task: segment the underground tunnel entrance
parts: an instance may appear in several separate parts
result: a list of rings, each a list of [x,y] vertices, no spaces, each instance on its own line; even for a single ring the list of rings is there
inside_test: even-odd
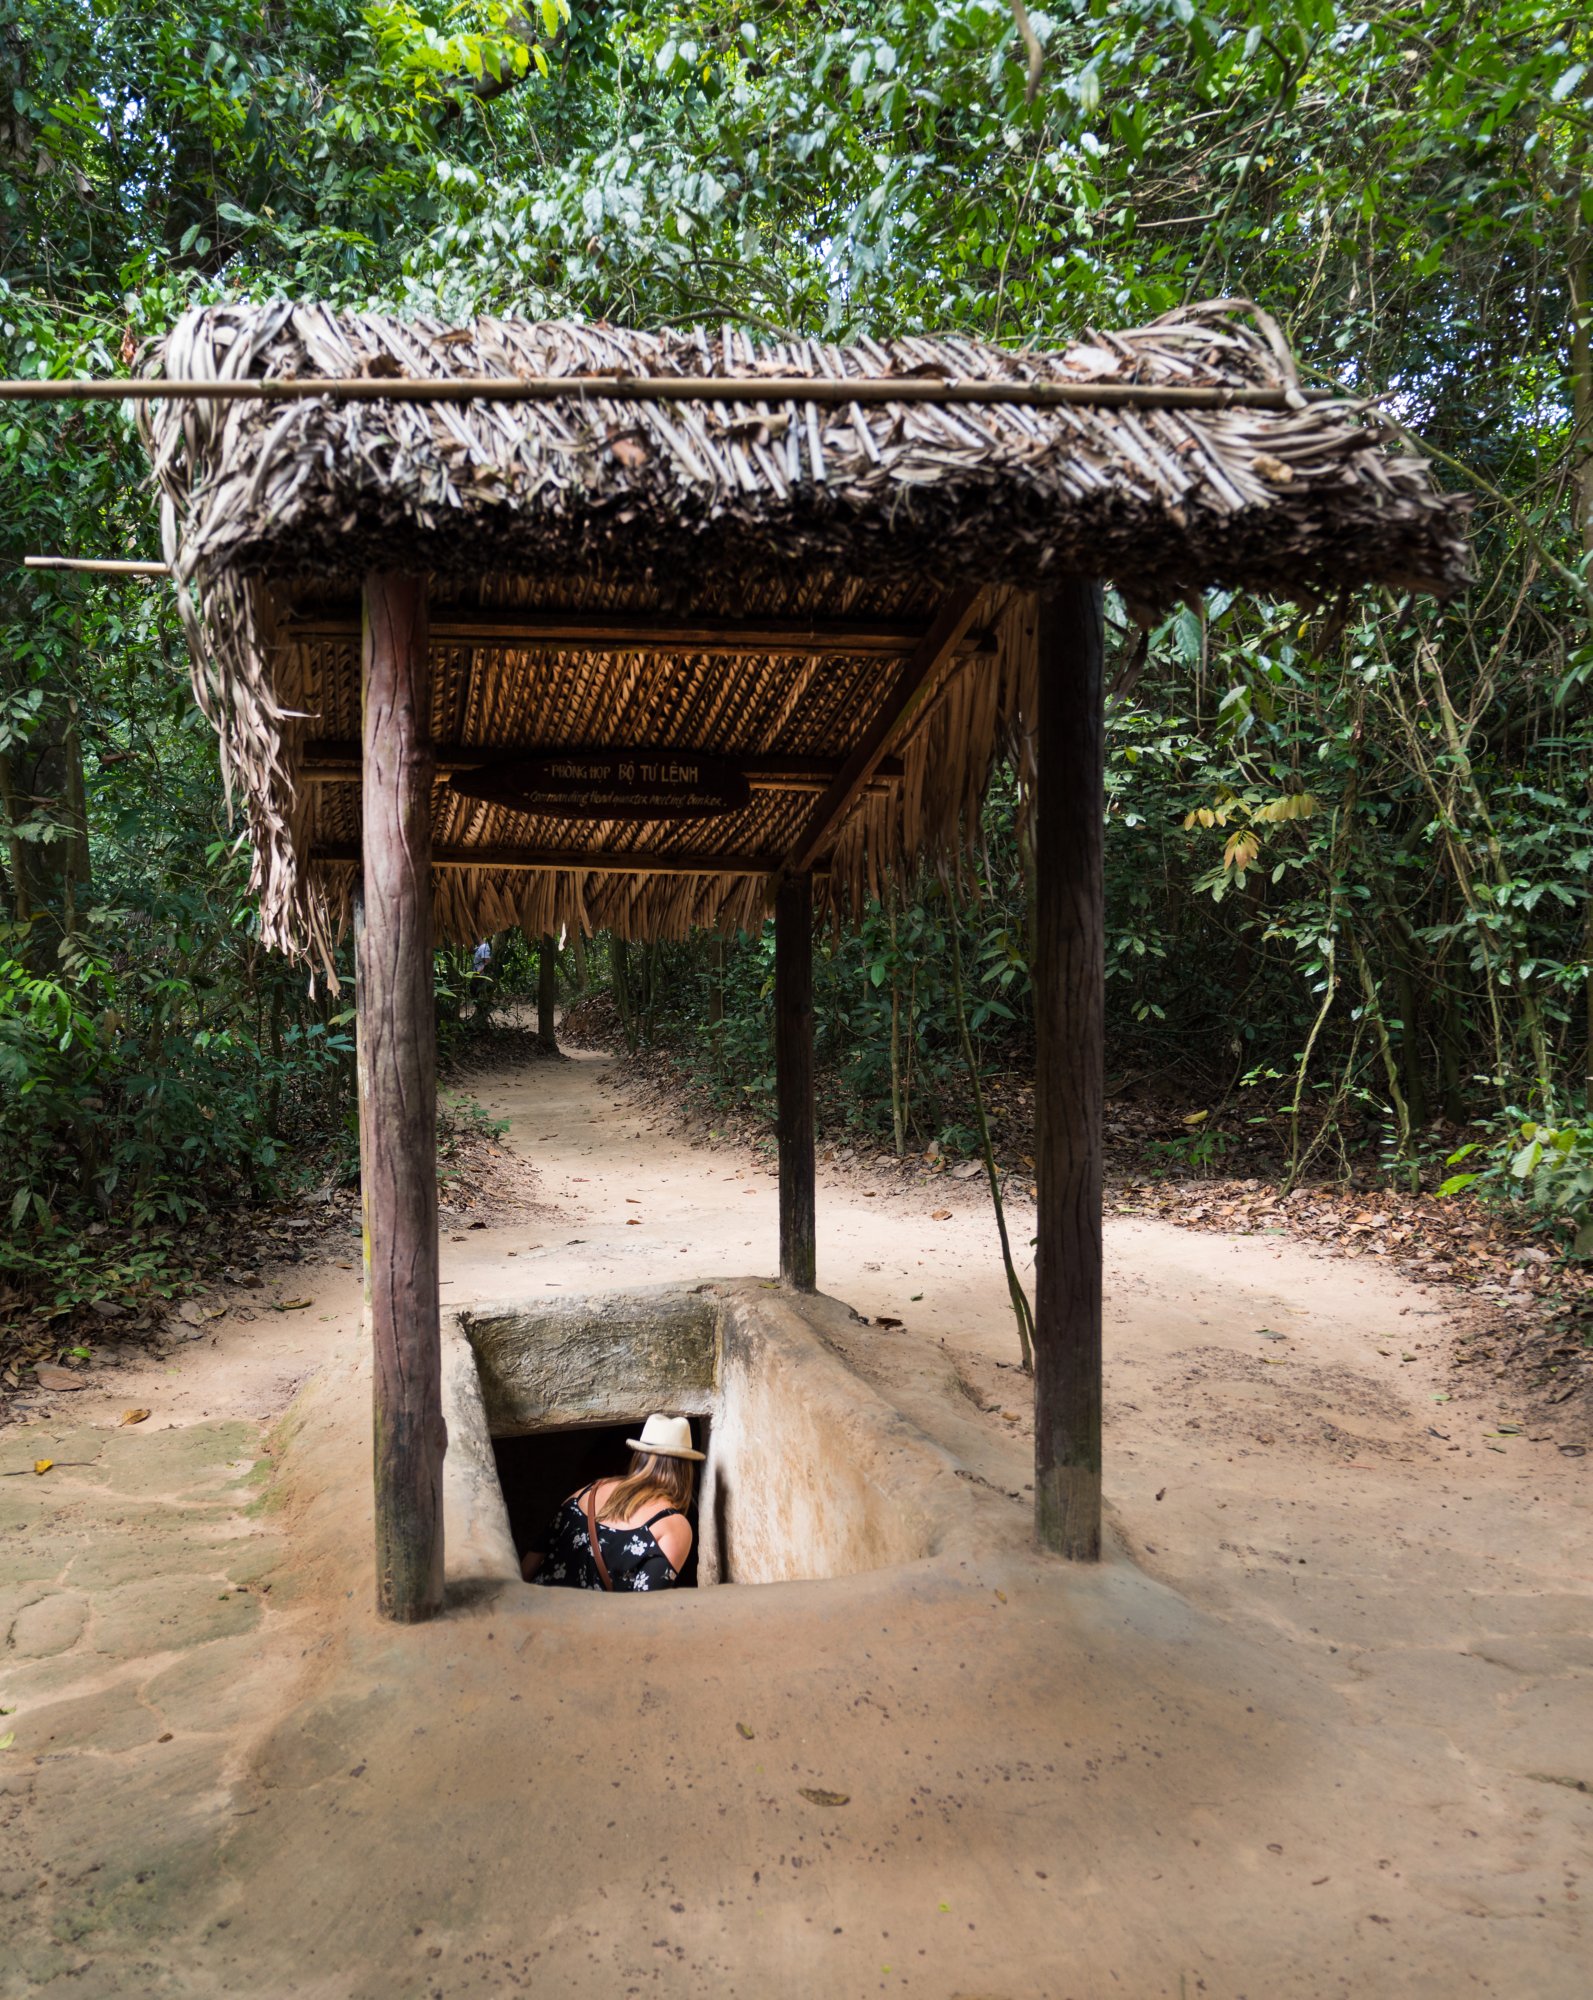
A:
[[[625,1474],[631,1462],[627,1439],[639,1436],[648,1412],[631,1418],[606,1424],[492,1438],[493,1453],[517,1557],[523,1557],[529,1547],[542,1545],[551,1519],[564,1500],[596,1480]],[[701,1483],[700,1476],[688,1515],[693,1531],[692,1547],[676,1587],[694,1587],[698,1584],[700,1536],[698,1518]],[[710,1418],[703,1416],[691,1418],[693,1447],[707,1454],[710,1449]]]
[[[844,1358],[858,1317],[837,1300],[786,1292],[767,1280],[741,1279],[586,1297],[471,1305],[450,1316],[445,1337],[445,1414],[450,1434],[443,1493],[450,1520],[450,1578],[461,1586],[520,1579],[520,1557],[562,1501],[594,1477],[621,1474],[629,1464],[626,1442],[654,1411],[689,1418],[700,1451],[690,1583],[750,1585],[840,1577],[989,1543],[988,1526],[971,1539],[969,1475],[855,1373]]]

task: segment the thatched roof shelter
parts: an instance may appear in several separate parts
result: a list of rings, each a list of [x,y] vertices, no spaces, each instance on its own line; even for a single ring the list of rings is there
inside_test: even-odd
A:
[[[819,835],[820,895],[853,907],[886,866],[946,849],[972,821],[998,751],[1026,744],[1034,710],[1034,590],[1061,572],[1107,578],[1142,615],[1214,582],[1311,600],[1360,582],[1447,591],[1467,574],[1460,507],[1362,406],[1305,399],[1277,329],[1241,302],[1221,302],[1134,332],[1096,335],[1060,353],[1015,353],[955,338],[828,344],[489,319],[458,328],[290,305],[212,308],[187,315],[161,347],[158,368],[172,378],[571,379],[568,396],[529,402],[302,401],[146,404],[143,420],[164,500],[163,530],[193,644],[196,688],[248,817],[267,940],[323,953],[346,914],[360,844],[360,578],[373,568],[430,574],[435,923],[455,940],[516,923],[533,933],[575,925],[649,937],[762,919],[769,881],[811,838],[848,758],[886,727],[866,780]],[[515,809],[512,784],[483,782],[517,753],[618,748],[729,758],[748,782],[744,802],[709,818],[637,819]],[[962,388],[993,384],[1220,391],[1209,407],[956,401]],[[814,396],[706,402],[603,393],[603,377],[812,381]],[[956,596],[959,634],[924,668],[922,644]],[[1260,389],[1285,407],[1222,407],[1228,392]],[[903,674],[924,671],[891,729]]]
[[[196,689],[248,814],[266,938],[327,959],[334,930],[360,898],[357,1001],[367,1298],[375,1361],[378,1604],[390,1618],[429,1618],[443,1605],[433,936],[582,925],[650,938],[759,919],[774,905],[781,1277],[798,1290],[816,1287],[812,943],[815,898],[854,904],[882,870],[971,838],[994,759],[1008,746],[1036,784],[1032,875],[1036,1049],[1035,1509],[1042,1545],[1086,1561],[1101,1551],[1101,1153],[1104,1026],[1104,578],[1141,616],[1214,582],[1312,600],[1364,582],[1444,591],[1466,579],[1461,509],[1366,408],[1302,389],[1281,334],[1256,308],[1227,301],[1052,354],[1012,353],[954,338],[826,344],[488,320],[457,329],[294,306],[215,308],[187,316],[163,345],[143,419],[163,497],[163,537],[194,650]]]

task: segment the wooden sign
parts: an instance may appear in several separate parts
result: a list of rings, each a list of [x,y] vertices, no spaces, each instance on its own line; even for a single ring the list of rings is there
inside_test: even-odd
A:
[[[692,751],[598,750],[541,751],[454,773],[449,786],[454,792],[530,815],[571,819],[656,821],[711,818],[732,812],[748,804],[751,789],[744,771],[733,761]]]

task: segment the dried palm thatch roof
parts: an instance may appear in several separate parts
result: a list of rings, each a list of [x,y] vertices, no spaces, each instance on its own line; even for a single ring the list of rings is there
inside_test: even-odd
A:
[[[198,698],[220,732],[225,769],[247,805],[267,939],[291,949],[325,943],[346,909],[358,843],[359,638],[352,597],[368,569],[428,571],[433,579],[436,913],[443,936],[578,924],[651,937],[759,917],[769,871],[799,847],[826,777],[867,736],[920,637],[955,591],[974,596],[963,643],[940,658],[885,765],[827,840],[831,898],[853,901],[889,866],[953,845],[970,822],[1000,748],[1021,748],[1034,707],[1033,590],[1058,572],[1104,576],[1142,611],[1212,583],[1309,598],[1367,581],[1446,591],[1466,580],[1461,502],[1434,491],[1425,465],[1355,405],[1301,399],[1288,349],[1265,316],[1224,301],[1135,332],[1096,335],[1062,353],[1014,353],[954,338],[827,344],[484,319],[460,329],[290,305],[211,308],[186,316],[162,346],[157,366],[170,378],[582,378],[548,401],[147,403],[142,422],[163,498],[163,534],[190,632]],[[556,746],[730,753],[757,767],[749,803],[708,822],[572,822],[461,796],[448,774],[496,753]],[[884,384],[929,382],[1276,389],[1293,407],[1154,408],[880,399]],[[616,376],[858,384],[858,395],[707,402],[622,393]]]

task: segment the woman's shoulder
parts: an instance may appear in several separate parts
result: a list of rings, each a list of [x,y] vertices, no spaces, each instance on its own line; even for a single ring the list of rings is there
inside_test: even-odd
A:
[[[654,1521],[651,1531],[655,1541],[675,1569],[679,1569],[691,1547],[693,1533],[689,1519],[684,1513],[674,1510],[663,1518]]]

